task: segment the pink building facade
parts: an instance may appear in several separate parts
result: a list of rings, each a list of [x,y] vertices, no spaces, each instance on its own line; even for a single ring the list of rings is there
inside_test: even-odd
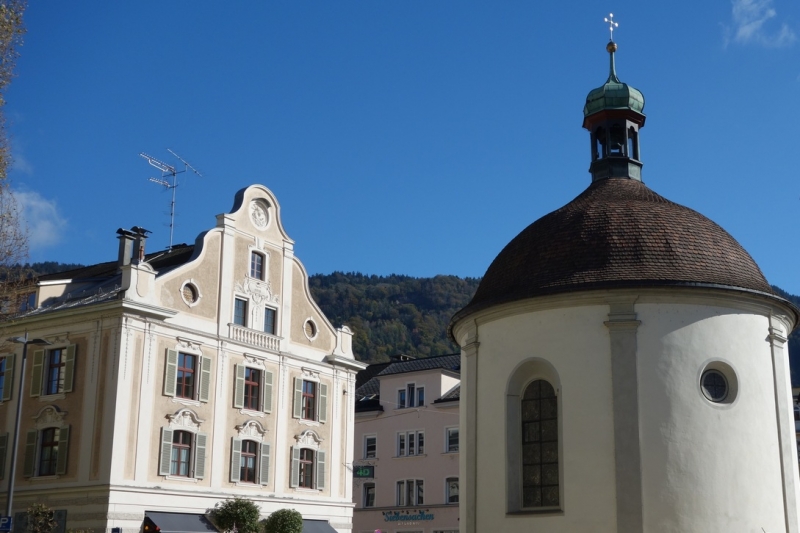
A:
[[[457,533],[459,529],[459,421],[460,355],[448,355],[421,359],[397,356],[391,362],[372,365],[358,374],[357,387],[353,470],[355,478],[353,492],[355,506],[353,533]]]

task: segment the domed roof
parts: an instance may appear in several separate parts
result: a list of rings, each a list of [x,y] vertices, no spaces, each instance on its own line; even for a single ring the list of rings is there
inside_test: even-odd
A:
[[[594,182],[570,203],[532,223],[504,248],[489,267],[472,301],[454,317],[452,323],[473,312],[490,306],[543,295],[595,289],[654,286],[699,286],[742,289],[773,295],[772,289],[753,259],[734,238],[718,225],[696,211],[670,201],[655,193],[640,181],[632,179],[602,179]]]
[[[610,66],[609,77],[605,84],[588,92],[584,109],[585,117],[604,110],[612,109],[616,110],[627,109],[642,114],[644,106],[644,96],[640,91],[619,80],[615,70],[615,53],[617,49],[617,44],[612,41],[606,46],[610,56]]]

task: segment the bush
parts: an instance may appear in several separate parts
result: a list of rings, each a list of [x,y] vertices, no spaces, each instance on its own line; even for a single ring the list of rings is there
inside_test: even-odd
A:
[[[271,514],[265,522],[265,533],[302,533],[303,525],[302,515],[297,511],[293,509],[281,509]]]
[[[52,533],[55,529],[57,524],[54,518],[54,511],[42,503],[36,503],[27,509],[28,529],[31,533]]]
[[[235,497],[235,498],[218,502],[213,509],[209,509],[209,514],[216,525],[223,531],[229,531],[233,530],[235,524],[238,533],[259,533],[260,529],[259,521],[260,515],[260,509],[255,503],[248,499]]]

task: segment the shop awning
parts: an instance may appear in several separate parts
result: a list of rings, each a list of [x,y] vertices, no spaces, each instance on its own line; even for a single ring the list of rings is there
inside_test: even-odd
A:
[[[337,533],[335,529],[325,520],[311,520],[303,519],[303,528],[302,533]]]
[[[175,513],[165,512],[145,511],[145,526],[144,531],[148,533],[156,533],[155,531],[148,532],[148,521],[154,525],[160,533],[217,533],[218,531],[203,514]]]

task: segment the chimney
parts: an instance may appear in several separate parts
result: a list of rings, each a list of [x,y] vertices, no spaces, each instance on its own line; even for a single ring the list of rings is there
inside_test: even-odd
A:
[[[120,241],[118,257],[118,267],[128,266],[131,262],[134,234],[134,233],[125,229],[119,228],[117,231],[118,237]]]
[[[150,231],[135,225],[131,230],[135,236],[133,255],[133,260],[135,264],[137,264],[144,261],[145,255],[145,246],[147,235]]]

